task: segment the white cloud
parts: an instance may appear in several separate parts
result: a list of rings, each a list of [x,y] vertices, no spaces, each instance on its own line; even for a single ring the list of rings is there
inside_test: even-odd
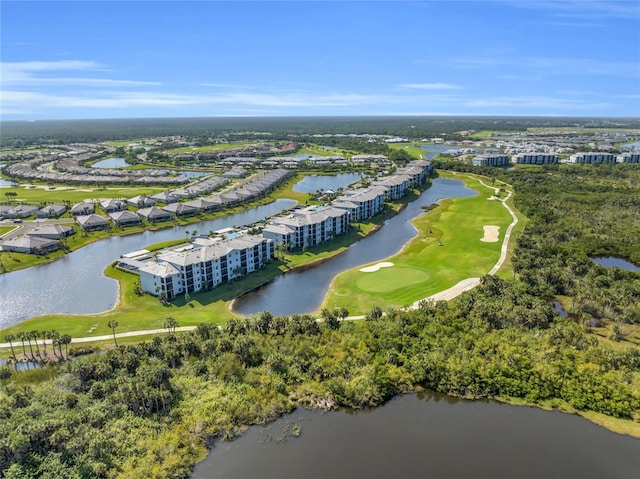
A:
[[[77,86],[81,85],[93,87],[100,87],[111,86],[115,87],[128,86],[143,86],[160,85],[159,82],[114,79],[108,78],[91,78],[80,76],[69,77],[65,76],[55,76],[61,72],[77,71],[82,73],[99,71],[104,72],[109,71],[97,62],[90,61],[64,60],[62,61],[39,61],[17,62],[4,62],[0,63],[2,74],[0,81],[4,87],[18,86],[23,87],[27,86],[31,87],[40,85],[45,86]]]
[[[445,83],[438,82],[436,83],[413,83],[401,84],[400,87],[409,89],[426,90],[459,90],[463,88],[461,86]]]

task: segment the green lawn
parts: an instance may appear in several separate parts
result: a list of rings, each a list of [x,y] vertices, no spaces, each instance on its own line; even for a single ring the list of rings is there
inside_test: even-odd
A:
[[[0,226],[0,237],[1,237],[17,228],[17,226]]]
[[[169,154],[174,153],[208,152],[206,151],[223,150],[237,148],[241,148],[248,145],[255,144],[255,142],[240,142],[238,143],[223,143],[212,145],[201,146],[199,147],[191,146],[174,148],[165,150],[165,153]]]
[[[425,149],[421,148],[418,144],[410,144],[404,143],[400,144],[392,143],[388,145],[391,149],[400,150],[404,150],[412,156],[418,159],[425,153]]]
[[[385,309],[391,307],[404,307],[438,292],[449,288],[465,278],[480,277],[488,272],[499,258],[501,245],[506,230],[512,219],[508,212],[500,202],[488,200],[494,191],[483,186],[475,179],[461,175],[455,177],[464,180],[467,185],[481,193],[475,197],[444,200],[437,208],[412,221],[420,233],[399,253],[385,260],[395,265],[372,272],[361,272],[360,268],[349,270],[336,277],[323,307],[347,307],[351,314],[365,314],[375,305]],[[500,226],[500,238],[498,242],[489,243],[481,241],[484,225]]]
[[[500,202],[487,200],[493,191],[467,175],[456,175],[469,186],[481,192],[478,197],[445,200],[438,207],[416,219],[414,223],[420,232],[399,254],[388,259],[395,266],[364,274],[357,269],[343,273],[335,279],[325,305],[329,307],[346,306],[352,314],[365,314],[375,305],[385,308],[402,307],[452,286],[461,280],[486,274],[497,261],[505,231],[512,218]],[[305,251],[299,251],[271,263],[263,270],[253,273],[234,283],[220,286],[211,291],[194,294],[186,302],[183,295],[166,306],[150,295],[138,296],[133,289],[138,277],[109,267],[106,274],[120,282],[120,301],[115,310],[97,315],[46,315],[31,319],[4,330],[3,335],[23,331],[52,329],[77,337],[110,334],[107,323],[113,318],[119,322],[118,332],[163,328],[166,317],[173,316],[182,327],[207,322],[222,324],[236,315],[230,311],[230,302],[244,292],[256,287],[290,268],[321,260],[340,253],[356,240],[371,232],[395,211],[388,207],[383,215],[378,215],[373,222],[355,224],[349,233],[330,242]],[[480,242],[484,225],[500,226],[500,241],[493,243]],[[289,189],[295,179],[276,196],[291,197]],[[502,269],[508,277],[512,275],[508,261]],[[402,199],[406,203],[415,199],[415,192]],[[441,176],[454,176],[443,172]]]
[[[14,200],[31,204],[51,203],[64,204],[65,200],[75,203],[90,199],[128,198],[138,195],[145,195],[149,196],[166,190],[166,187],[142,187],[138,186],[116,187],[105,187],[105,188],[86,186],[71,187],[63,186],[57,186],[50,188],[44,185],[28,188],[24,184],[17,187],[1,190],[4,197],[8,191],[18,193]]]

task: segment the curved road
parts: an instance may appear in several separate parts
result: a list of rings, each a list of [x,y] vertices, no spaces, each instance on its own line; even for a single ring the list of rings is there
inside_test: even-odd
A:
[[[464,292],[474,288],[480,283],[480,278],[468,278],[448,289],[435,294],[423,300],[416,301],[409,309],[417,309],[422,301],[437,301],[453,299]],[[503,199],[496,200],[501,202],[513,218],[512,222],[507,229],[502,244],[500,257],[488,274],[493,275],[501,268],[506,259],[508,251],[508,246],[513,228],[518,224],[518,218],[512,209],[507,203],[513,193],[509,191],[507,196]],[[168,333],[168,328],[161,329],[134,331],[114,334],[116,338],[122,338],[156,334]],[[81,343],[110,340],[113,339],[113,333],[108,335],[76,338],[72,338],[72,343]],[[182,332],[195,330],[196,326],[175,327],[176,332]],[[360,320],[366,317],[362,315],[360,316],[349,316],[344,320]],[[488,188],[493,189],[497,192],[499,188],[492,187],[479,180],[482,185]],[[0,348],[10,348],[10,343],[0,343]],[[14,347],[20,343],[19,340],[14,343]],[[51,344],[50,339],[45,342]]]

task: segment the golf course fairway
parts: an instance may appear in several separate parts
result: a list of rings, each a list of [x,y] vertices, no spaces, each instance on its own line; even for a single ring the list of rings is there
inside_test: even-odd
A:
[[[384,260],[384,267],[376,267],[375,263],[343,272],[334,279],[322,308],[347,307],[351,314],[365,314],[375,305],[383,309],[407,307],[434,294],[447,289],[468,278],[477,278],[489,273],[499,260],[503,241],[509,226],[514,220],[502,201],[495,200],[494,195],[498,187],[503,189],[502,198],[506,198],[509,189],[502,184],[488,185],[489,180],[465,174],[441,173],[441,176],[460,180],[479,193],[477,196],[442,200],[437,207],[411,221],[418,233],[399,253]],[[509,241],[510,249],[516,237],[512,236]],[[488,241],[487,230],[492,232]]]

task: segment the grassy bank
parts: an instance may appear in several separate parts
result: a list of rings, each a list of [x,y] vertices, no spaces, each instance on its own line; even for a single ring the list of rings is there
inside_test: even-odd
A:
[[[438,207],[412,221],[418,232],[417,236],[399,253],[385,260],[394,266],[363,273],[359,267],[345,272],[335,278],[324,306],[329,308],[346,307],[354,314],[365,314],[373,305],[383,308],[408,306],[435,293],[448,289],[466,278],[484,276],[499,259],[502,242],[507,228],[513,219],[501,202],[489,199],[495,191],[483,185],[478,179],[471,176],[455,176],[441,175],[461,179],[469,187],[477,191],[479,195],[474,197],[448,199],[440,202]],[[500,234],[496,242],[482,242],[483,229],[485,225],[498,226]],[[505,268],[507,276],[512,274]],[[512,232],[512,242],[516,238]]]

